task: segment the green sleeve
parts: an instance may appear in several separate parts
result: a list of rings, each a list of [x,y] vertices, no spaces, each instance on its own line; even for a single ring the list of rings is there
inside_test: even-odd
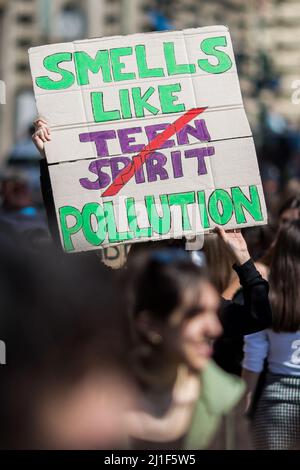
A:
[[[195,412],[191,427],[185,439],[185,449],[203,449],[207,447],[217,431],[223,417],[229,414],[239,402],[242,397],[245,390],[244,382],[239,378],[229,374],[222,370],[212,360],[201,375],[201,394],[195,409]]]

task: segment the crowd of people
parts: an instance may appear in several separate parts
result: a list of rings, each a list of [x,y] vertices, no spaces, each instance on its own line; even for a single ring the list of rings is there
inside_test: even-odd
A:
[[[1,183],[0,240],[0,339],[6,343],[6,364],[0,366],[0,449],[7,449],[265,449],[298,449],[300,442],[300,192],[282,203],[270,226],[228,231],[218,227],[206,236],[200,254],[186,249],[186,240],[180,239],[132,244],[118,270],[104,264],[100,250],[69,255],[64,253],[60,245],[51,188],[44,158],[44,145],[51,137],[46,121],[38,119],[33,139],[41,154],[41,185],[47,216],[36,210],[25,182],[17,176],[6,176]]]

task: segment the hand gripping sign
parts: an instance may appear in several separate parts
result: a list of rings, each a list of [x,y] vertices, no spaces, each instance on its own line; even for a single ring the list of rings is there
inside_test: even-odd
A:
[[[62,245],[67,252],[91,250],[116,244],[195,235],[211,230],[216,224],[232,229],[266,223],[267,216],[261,182],[252,135],[244,110],[230,36],[224,25],[173,32],[139,34],[95,39],[32,48],[29,52],[35,94],[39,114],[48,120],[53,140],[46,143],[46,151]]]

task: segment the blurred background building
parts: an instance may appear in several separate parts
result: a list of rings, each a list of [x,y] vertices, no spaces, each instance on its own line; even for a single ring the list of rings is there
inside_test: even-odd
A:
[[[295,80],[300,80],[300,0],[105,0],[0,0],[0,79],[6,84],[6,104],[0,105],[0,166],[9,163],[30,165],[39,157],[29,139],[30,125],[36,115],[27,51],[29,47],[44,44],[91,37],[171,29],[179,29],[217,24],[228,24],[232,35],[246,110],[254,133],[260,160],[269,162],[262,174],[268,178],[271,170],[272,178],[280,178],[287,172],[280,163],[280,157],[287,163],[291,157],[293,175],[300,171],[299,158],[299,133],[300,123],[299,112],[300,106],[292,103],[292,86]],[[275,169],[272,174],[272,164]]]
[[[80,1],[52,0],[0,0],[0,79],[6,83],[6,105],[1,108],[0,147],[0,163],[13,152],[12,156],[15,160],[30,151],[35,153],[31,145],[26,145],[28,129],[36,114],[28,58],[28,48],[38,45],[57,42],[70,41],[77,39],[149,30],[149,24],[146,13],[149,2],[138,0],[84,0]],[[18,144],[17,148],[13,147]]]

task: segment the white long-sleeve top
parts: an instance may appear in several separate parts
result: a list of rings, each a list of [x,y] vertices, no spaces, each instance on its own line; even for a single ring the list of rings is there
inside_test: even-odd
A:
[[[293,333],[276,333],[270,329],[267,329],[256,333],[248,335],[244,337],[244,353],[243,368],[253,372],[259,373],[263,370],[264,360],[267,359],[268,363],[268,370],[275,374],[298,376],[300,376],[300,331]]]

